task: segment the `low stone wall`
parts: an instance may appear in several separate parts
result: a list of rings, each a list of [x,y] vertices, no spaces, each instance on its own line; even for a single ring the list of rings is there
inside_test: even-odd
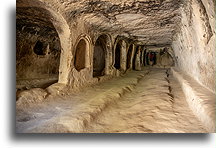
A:
[[[205,127],[207,131],[212,133],[215,132],[215,94],[210,91],[201,85],[192,78],[182,73],[175,68],[171,68],[171,71],[173,75],[179,82],[182,88],[189,106],[193,112],[197,117],[203,124]]]

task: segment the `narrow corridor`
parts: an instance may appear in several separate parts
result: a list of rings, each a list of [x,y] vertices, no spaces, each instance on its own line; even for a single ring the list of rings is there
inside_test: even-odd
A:
[[[176,80],[166,72],[169,70],[153,69],[143,78],[140,81],[132,92],[127,94],[120,99],[116,104],[107,108],[88,129],[86,132],[109,132],[113,133],[117,132],[124,133],[153,133],[167,133],[174,132],[178,133],[193,132],[205,132],[205,131],[201,124],[195,117],[192,112],[189,108],[183,94],[181,88]]]
[[[16,5],[16,96],[16,133],[23,133],[147,133],[215,133],[215,72],[215,2],[206,0],[135,0],[81,0],[77,1],[65,0],[17,0]]]

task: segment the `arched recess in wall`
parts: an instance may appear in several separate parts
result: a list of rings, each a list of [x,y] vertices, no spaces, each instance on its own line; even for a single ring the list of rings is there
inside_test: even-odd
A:
[[[127,54],[127,69],[131,68],[132,66],[131,67],[132,62],[133,54],[132,56],[133,52],[133,45],[132,43],[129,47]]]
[[[144,59],[143,61],[144,54],[144,50],[143,46],[141,46],[141,50],[140,59],[141,66],[145,65],[144,64]]]
[[[132,69],[135,70],[136,64],[135,66],[136,62],[136,59],[138,55],[139,50],[139,46],[136,46],[134,55],[132,65]]]
[[[28,89],[36,87],[46,88],[50,85],[59,81],[59,75],[60,57],[62,48],[62,44],[60,43],[59,28],[57,29],[55,22],[53,19],[53,14],[48,9],[43,7],[41,3],[36,1],[28,3],[28,1],[21,1],[17,0],[16,19],[16,67],[17,89]],[[34,80],[37,80],[40,79],[40,82]]]
[[[89,53],[88,44],[85,39],[80,39],[77,45],[76,46],[75,51],[74,62],[74,66],[77,71],[80,71],[88,66],[89,56],[88,51]]]
[[[144,66],[146,66],[147,65],[146,60],[146,56],[147,52],[145,51],[148,49],[144,48],[144,52],[143,61]]]
[[[52,40],[56,41],[59,40],[59,41],[61,48],[60,50],[62,51],[60,57],[60,66],[58,72],[59,70],[59,77],[58,82],[61,83],[67,83],[68,81],[68,75],[71,67],[70,66],[71,64],[67,62],[72,60],[68,60],[72,57],[70,55],[72,54],[71,47],[70,34],[70,30],[68,25],[66,21],[62,15],[56,11],[55,7],[59,7],[52,4],[52,8],[48,3],[50,2],[44,2],[40,0],[33,0],[35,1],[29,0],[17,0],[16,3],[17,8],[26,11],[27,17],[30,13],[29,12],[30,9],[39,10],[39,12],[43,15],[39,17],[37,17],[37,13],[34,13],[35,17],[31,17],[34,19],[45,20],[48,22],[52,22],[47,27],[41,28],[35,27],[36,32],[37,31],[39,30],[45,34],[46,34],[46,31],[43,31],[47,28],[51,28],[53,27],[56,31],[59,38],[55,39]],[[43,44],[44,45],[47,44],[43,40],[39,40],[42,44],[38,43],[38,45],[35,41],[35,45],[37,44],[36,48]],[[39,51],[39,54],[45,54],[39,49],[35,52]],[[22,29],[28,29],[28,26],[23,26]],[[46,25],[42,23],[41,25]],[[43,9],[43,11],[40,10]]]
[[[97,39],[95,43],[93,55],[93,77],[104,76],[102,75],[109,74],[110,61],[112,60],[111,41],[109,36],[105,34],[101,34]]]
[[[120,69],[121,67],[121,55],[122,41],[120,41],[122,40],[118,41],[115,47],[115,54],[114,58],[115,56],[115,61],[114,66],[116,69]]]

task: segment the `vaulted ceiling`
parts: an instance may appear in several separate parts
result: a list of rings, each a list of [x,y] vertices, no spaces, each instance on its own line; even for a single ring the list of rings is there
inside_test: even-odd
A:
[[[181,0],[93,0],[89,1],[83,0],[73,0],[75,1],[67,0],[62,0],[62,4],[66,13],[67,17],[72,20],[77,17],[82,17],[87,22],[94,28],[103,31],[110,31],[114,33],[118,33],[124,36],[140,41],[144,44],[152,45],[157,44],[171,44],[173,35],[177,29],[177,24],[179,24],[181,18],[180,17],[179,9],[182,3]]]
[[[92,28],[105,32],[116,33],[122,36],[128,37],[137,41],[139,41],[143,44],[147,45],[166,44],[171,44],[173,35],[175,34],[179,23],[181,19],[179,10],[182,4],[182,0],[46,0],[45,3],[50,3],[56,6],[58,12],[62,13],[68,23],[72,22],[78,18],[84,19]]]

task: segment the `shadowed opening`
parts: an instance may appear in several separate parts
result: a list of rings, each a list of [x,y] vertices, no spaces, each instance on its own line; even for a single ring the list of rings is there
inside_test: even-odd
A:
[[[93,61],[93,77],[101,76],[105,75],[105,61],[106,63],[105,58],[106,48],[107,40],[107,36],[105,35],[101,35],[103,36],[100,36],[97,40],[95,44],[94,50]]]
[[[119,41],[116,46],[115,53],[115,62],[114,66],[116,69],[120,69],[120,63],[121,59],[120,61],[121,55],[121,44]]]
[[[78,44],[76,48],[75,58],[74,65],[77,71],[79,71],[85,68],[86,56],[86,52],[87,44],[85,40],[83,39],[81,39]]]

